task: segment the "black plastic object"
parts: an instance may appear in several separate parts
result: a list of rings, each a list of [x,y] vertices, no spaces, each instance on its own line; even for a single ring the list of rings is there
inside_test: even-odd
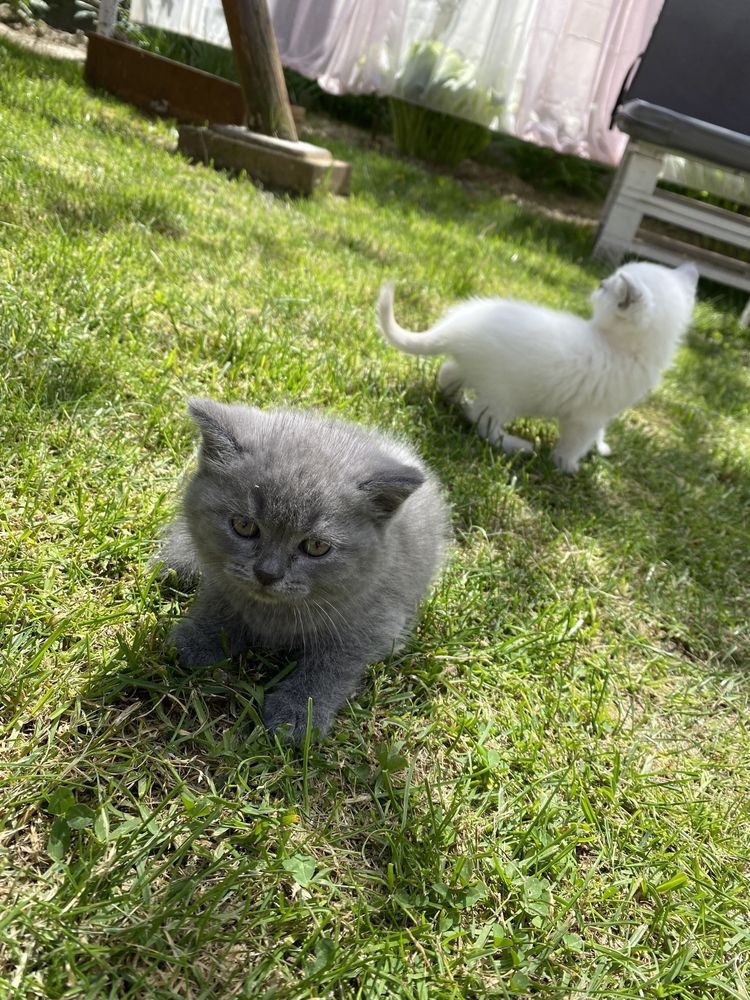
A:
[[[625,84],[616,107],[637,99],[743,135],[750,135],[750,0],[666,0],[649,42],[629,82]]]

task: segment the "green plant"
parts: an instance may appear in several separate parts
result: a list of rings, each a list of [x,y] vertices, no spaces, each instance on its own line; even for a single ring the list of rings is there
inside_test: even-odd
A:
[[[390,102],[394,140],[399,151],[428,160],[453,166],[466,157],[475,156],[485,148],[491,137],[488,125],[496,115],[501,103],[494,91],[477,83],[473,67],[464,61],[459,54],[438,42],[419,42],[412,46],[405,66],[398,78],[394,95]]]
[[[348,94],[336,95],[326,92],[314,81],[293,70],[285,68],[284,73],[291,102],[311,111],[323,112],[334,118],[368,130],[374,133],[389,131],[391,123],[388,100],[373,94]]]

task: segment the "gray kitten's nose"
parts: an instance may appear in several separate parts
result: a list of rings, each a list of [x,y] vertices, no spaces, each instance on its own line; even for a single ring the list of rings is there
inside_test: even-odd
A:
[[[282,578],[283,573],[267,569],[260,566],[254,566],[254,574],[259,582],[264,586],[268,586]]]

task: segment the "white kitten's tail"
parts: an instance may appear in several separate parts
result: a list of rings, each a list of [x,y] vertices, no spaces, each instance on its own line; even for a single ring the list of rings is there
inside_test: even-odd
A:
[[[419,333],[404,329],[396,322],[393,308],[394,296],[394,282],[387,282],[381,286],[377,307],[377,314],[380,328],[386,340],[403,352],[419,355],[432,355],[445,353],[445,346],[443,342],[443,337],[438,334],[435,328]]]

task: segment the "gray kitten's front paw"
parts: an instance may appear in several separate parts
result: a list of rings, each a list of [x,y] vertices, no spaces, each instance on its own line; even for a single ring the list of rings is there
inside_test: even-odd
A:
[[[279,688],[267,695],[264,702],[263,719],[265,726],[272,735],[276,734],[285,741],[298,746],[302,743],[306,735],[308,719],[308,693],[282,683]],[[335,712],[316,704],[313,698],[311,720],[312,726],[318,733],[319,737],[325,736],[331,727]]]
[[[210,666],[227,658],[219,636],[204,631],[187,617],[177,622],[170,632],[167,639],[168,643],[176,649],[180,663],[184,666]]]

